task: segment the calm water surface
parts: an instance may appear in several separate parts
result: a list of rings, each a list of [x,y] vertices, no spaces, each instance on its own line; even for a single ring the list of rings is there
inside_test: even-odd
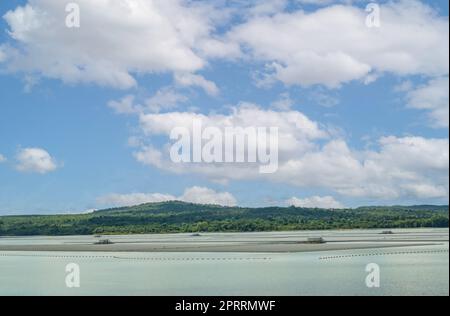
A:
[[[234,254],[206,253],[186,254],[161,253],[157,254],[141,253],[76,253],[26,252],[0,252],[0,295],[200,295],[256,295],[260,296],[273,295],[449,295],[449,261],[448,242],[436,246],[306,253],[278,254]],[[65,283],[66,273],[65,268],[68,263],[77,263],[81,270],[81,288],[68,289]],[[377,289],[368,289],[365,282],[367,275],[365,268],[368,263],[377,263],[381,269],[381,287]]]

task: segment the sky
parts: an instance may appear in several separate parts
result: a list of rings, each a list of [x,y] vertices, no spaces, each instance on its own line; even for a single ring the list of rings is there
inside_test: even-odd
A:
[[[249,206],[291,206],[342,208],[371,205],[449,204],[449,29],[447,0],[398,1],[270,0],[251,1],[231,0],[97,0],[0,0],[0,215],[73,213],[111,207],[172,200],[211,204]],[[252,164],[175,163],[170,159],[171,131],[178,127],[189,127],[196,118],[213,127],[278,127],[278,170],[264,175]]]

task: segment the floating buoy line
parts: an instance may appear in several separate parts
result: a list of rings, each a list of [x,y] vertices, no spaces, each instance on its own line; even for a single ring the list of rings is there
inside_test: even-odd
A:
[[[91,255],[59,255],[29,254],[12,254],[0,253],[0,257],[29,257],[38,258],[61,259],[112,259],[121,260],[144,261],[259,261],[265,261],[273,259],[269,257],[256,257],[246,258],[244,257],[240,258],[236,257],[228,258],[219,257],[215,258],[205,257],[206,258],[196,257],[181,257],[177,258],[159,257],[132,257],[110,256],[105,255],[101,256]]]
[[[339,255],[337,256],[328,256],[320,257],[319,260],[323,260],[342,259],[354,258],[363,257],[386,256],[393,255],[391,256],[398,255],[421,254],[434,254],[447,253],[450,251],[447,249],[445,250],[435,250],[413,251],[391,252],[374,253],[362,254]]]

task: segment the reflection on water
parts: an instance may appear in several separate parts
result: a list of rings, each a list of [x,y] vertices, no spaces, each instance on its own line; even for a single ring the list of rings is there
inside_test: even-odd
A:
[[[449,269],[448,242],[444,245],[423,247],[288,254],[186,254],[100,253],[52,253],[0,252],[0,295],[212,295],[415,295],[449,295]],[[377,289],[366,288],[365,280],[367,276],[366,267],[368,263],[377,263],[381,269],[381,287]],[[65,283],[66,273],[65,268],[68,263],[77,263],[81,270],[81,287],[69,289]]]

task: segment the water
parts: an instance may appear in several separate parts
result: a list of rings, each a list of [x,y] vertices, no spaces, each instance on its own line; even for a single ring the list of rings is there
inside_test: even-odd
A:
[[[430,246],[300,253],[280,254],[210,253],[67,253],[45,252],[0,252],[0,295],[176,295],[184,296],[191,295],[262,296],[297,295],[449,295],[449,265],[448,242]],[[78,264],[81,270],[81,288],[66,288],[66,266],[69,262]],[[366,266],[371,263],[379,264],[381,271],[381,288],[367,288],[366,283]],[[88,237],[68,237],[66,238],[51,238],[52,242],[84,242]],[[45,243],[46,238],[27,238],[26,242]],[[0,243],[19,243],[18,239],[2,239]],[[164,240],[181,238],[174,236],[157,236]],[[207,238],[218,241],[219,237],[215,235]],[[238,235],[239,240],[250,235]]]

